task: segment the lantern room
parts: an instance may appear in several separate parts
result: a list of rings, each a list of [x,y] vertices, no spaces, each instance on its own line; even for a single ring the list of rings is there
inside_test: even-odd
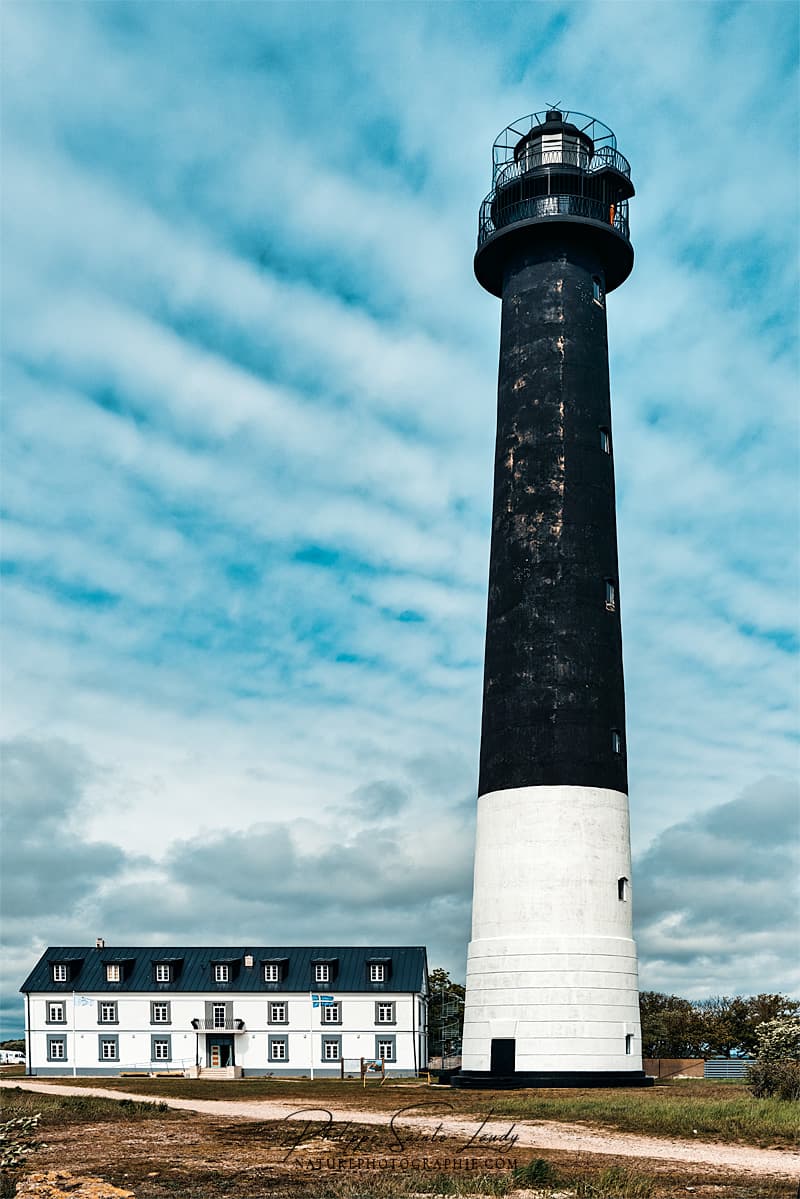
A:
[[[521,168],[524,173],[550,166],[565,166],[587,170],[594,151],[594,146],[590,137],[572,124],[564,121],[562,112],[548,109],[545,122],[532,130],[514,147],[514,160]]]
[[[628,219],[628,201],[635,193],[628,160],[618,151],[613,131],[593,117],[552,108],[515,121],[500,134],[493,147],[493,187],[480,209],[475,272],[480,283],[496,297],[502,294],[505,263],[525,246],[532,249],[566,237],[565,225],[569,225],[571,244],[592,245],[606,292],[618,287],[631,272],[633,261]]]

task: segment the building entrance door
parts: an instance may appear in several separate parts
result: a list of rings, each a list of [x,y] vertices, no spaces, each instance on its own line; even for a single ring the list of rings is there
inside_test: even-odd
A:
[[[491,1039],[491,1073],[495,1075],[512,1075],[515,1071],[515,1039]]]
[[[209,1036],[207,1050],[208,1066],[213,1067],[227,1067],[235,1065],[233,1036],[214,1035],[216,1036]]]

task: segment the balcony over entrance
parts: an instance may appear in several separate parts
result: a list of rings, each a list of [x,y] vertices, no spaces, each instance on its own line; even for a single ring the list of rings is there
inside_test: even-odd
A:
[[[227,1016],[223,1018],[215,1017],[210,1019],[204,1018],[196,1018],[191,1021],[192,1028],[197,1032],[212,1033],[242,1033],[246,1031],[244,1020],[240,1018],[232,1018]]]

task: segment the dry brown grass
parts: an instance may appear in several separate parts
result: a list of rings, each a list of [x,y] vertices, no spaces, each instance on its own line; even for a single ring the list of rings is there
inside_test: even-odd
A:
[[[261,1099],[278,1099],[296,1102],[298,1106],[316,1106],[388,1112],[418,1104],[438,1103],[441,1114],[485,1116],[490,1112],[515,1119],[553,1120],[646,1135],[785,1148],[796,1146],[800,1130],[797,1105],[776,1099],[755,1099],[743,1084],[705,1080],[669,1080],[649,1089],[541,1089],[469,1092],[429,1086],[422,1080],[404,1080],[362,1088],[360,1081],[255,1079],[213,1081],[178,1079],[44,1079],[108,1088],[148,1096],[251,1101]]]
[[[47,1146],[36,1154],[30,1169],[41,1170],[61,1166],[81,1174],[92,1174],[134,1191],[138,1199],[398,1199],[415,1195],[523,1195],[552,1196],[558,1192],[572,1199],[671,1199],[692,1193],[697,1199],[795,1199],[796,1184],[734,1180],[728,1172],[669,1163],[550,1151],[543,1160],[537,1150],[514,1149],[517,1176],[507,1162],[498,1169],[495,1151],[476,1152],[456,1170],[435,1164],[458,1155],[459,1146],[454,1140],[433,1144],[423,1136],[409,1134],[403,1161],[393,1158],[385,1127],[368,1128],[362,1142],[333,1139],[321,1123],[301,1149],[288,1153],[285,1122],[221,1119],[105,1100],[38,1095],[13,1091],[4,1096],[11,1111],[18,1102],[28,1112],[39,1102],[43,1112],[42,1137]],[[369,1169],[369,1162],[390,1162],[399,1168]],[[528,1181],[520,1173],[520,1167],[528,1167]],[[362,1166],[353,1168],[354,1157]]]

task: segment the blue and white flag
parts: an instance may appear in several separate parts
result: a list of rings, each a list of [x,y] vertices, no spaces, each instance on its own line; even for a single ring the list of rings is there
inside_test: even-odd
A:
[[[312,1007],[314,1008],[332,1006],[335,1001],[333,995],[312,993]]]

